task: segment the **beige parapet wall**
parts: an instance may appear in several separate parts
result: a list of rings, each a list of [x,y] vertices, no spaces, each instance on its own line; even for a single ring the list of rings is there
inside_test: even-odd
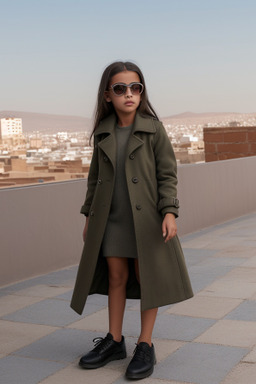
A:
[[[255,175],[256,165],[256,156],[198,164],[182,165],[178,167],[178,175],[179,179],[178,192],[180,200],[180,218],[178,219],[180,235],[190,233],[201,229],[207,227],[256,211],[256,179]]]
[[[85,219],[79,212],[84,199],[87,181],[85,179],[71,181],[52,183],[30,186],[0,189],[0,258],[1,262],[0,273],[0,286],[76,264],[79,262],[82,249],[82,231]],[[256,211],[256,179],[255,175],[256,163],[256,156],[245,158],[207,163],[183,165],[178,167],[179,182],[178,191],[181,207],[178,222],[179,236]]]

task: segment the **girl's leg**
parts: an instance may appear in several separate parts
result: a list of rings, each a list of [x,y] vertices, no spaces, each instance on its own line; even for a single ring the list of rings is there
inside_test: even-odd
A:
[[[114,340],[119,342],[122,338],[122,328],[126,299],[126,286],[128,278],[129,271],[128,266],[128,261],[126,258],[112,257],[107,257],[108,268],[109,274],[109,294],[108,298],[109,310],[109,331],[112,335]]]
[[[156,362],[154,346],[151,341],[154,326],[158,307],[153,309],[147,310],[141,312],[141,331],[136,348],[135,349],[133,357],[128,366],[125,374],[128,379],[136,379],[136,380],[145,378],[151,375],[154,369],[154,365]],[[138,282],[140,281],[139,274],[138,260],[135,260],[135,269],[136,275]]]
[[[106,337],[96,341],[95,348],[90,351],[85,355],[81,357],[79,364],[82,368],[90,369],[102,367],[111,361],[116,360],[123,359],[127,357],[124,338],[122,335],[122,327],[126,296],[126,286],[128,278],[128,260],[123,258],[113,257],[107,257],[109,281],[109,333]]]
[[[157,314],[158,308],[154,308],[152,309],[146,310],[141,312],[141,332],[138,340],[138,344],[141,342],[145,342],[149,344],[150,347],[152,344],[151,340],[154,326]]]
[[[138,344],[141,342],[145,342],[149,344],[151,347],[152,343],[151,340],[154,326],[157,314],[158,308],[154,308],[152,309],[146,310],[141,312],[141,332],[138,340]],[[140,283],[139,274],[139,270],[138,261],[136,258],[135,263],[135,270],[137,279]]]

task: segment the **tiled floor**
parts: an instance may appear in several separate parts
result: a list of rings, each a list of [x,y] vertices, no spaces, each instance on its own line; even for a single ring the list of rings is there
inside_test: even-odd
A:
[[[154,342],[156,349],[158,363],[151,378],[143,380],[146,384],[255,384],[256,378],[256,213],[185,236],[181,239],[195,295],[192,299],[175,305],[160,308],[154,332]],[[83,316],[78,316],[69,306],[77,268],[72,267],[28,280],[0,289],[0,381],[4,384],[88,384],[116,384],[128,382],[124,378],[125,369],[132,355],[140,325],[138,300],[128,300],[127,305],[123,332],[126,338],[128,357],[124,360],[113,362],[97,370],[81,370],[77,365],[80,356],[93,347],[92,339],[97,336],[104,336],[107,331],[107,298],[99,295],[89,297]]]

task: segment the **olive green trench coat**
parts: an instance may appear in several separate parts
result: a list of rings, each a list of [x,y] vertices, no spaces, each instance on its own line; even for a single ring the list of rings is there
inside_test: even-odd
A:
[[[134,268],[134,259],[129,259],[129,278],[126,291],[127,298],[141,299],[141,311],[185,300],[193,296],[192,290],[180,243],[177,235],[165,244],[162,234],[162,221],[165,214],[170,212],[178,216],[179,203],[176,196],[177,170],[174,152],[162,123],[150,117],[146,118],[137,113],[127,148],[125,168],[128,189],[134,222],[140,277],[140,285],[136,279]],[[115,178],[116,160],[116,148],[115,133],[116,119],[115,115],[111,115],[100,123],[94,134],[94,150],[88,177],[88,187],[85,201],[80,212],[90,217],[88,228],[71,303],[71,307],[78,313],[82,313],[88,295],[93,293],[108,294],[108,276],[106,259],[101,255],[101,245],[111,205]]]

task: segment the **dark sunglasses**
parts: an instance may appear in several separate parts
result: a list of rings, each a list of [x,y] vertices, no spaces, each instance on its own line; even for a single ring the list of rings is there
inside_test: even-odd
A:
[[[133,82],[129,84],[120,83],[116,83],[110,86],[110,87],[113,91],[115,95],[119,96],[123,95],[127,92],[127,88],[130,88],[132,94],[134,95],[138,95],[142,93],[144,88],[143,84],[142,84],[138,82]]]

